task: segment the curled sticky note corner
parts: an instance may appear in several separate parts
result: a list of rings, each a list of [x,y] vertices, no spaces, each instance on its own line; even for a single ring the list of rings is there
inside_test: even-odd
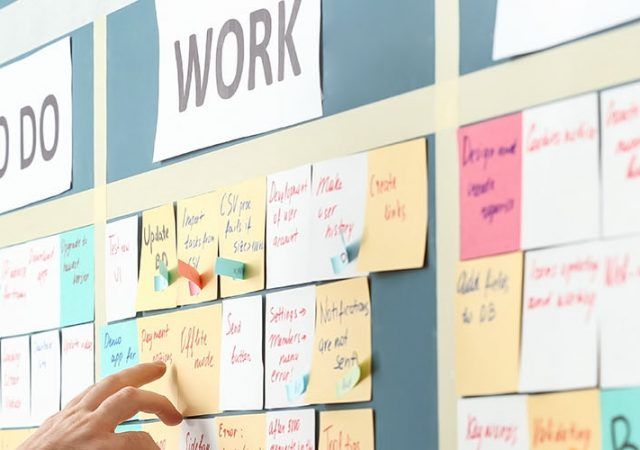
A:
[[[306,392],[308,385],[309,378],[309,374],[305,374],[295,379],[289,383],[285,386],[287,394],[288,401],[292,402],[300,398]]]
[[[203,285],[202,278],[200,274],[196,268],[185,262],[181,260],[178,260],[178,271],[180,276],[188,280],[189,291],[191,296],[197,295],[201,292]]]
[[[331,263],[334,274],[338,275],[347,267],[349,263],[355,260],[358,256],[360,248],[360,240],[354,242],[348,245],[347,245],[343,234],[341,234],[341,249],[340,253],[336,255],[331,258]]]
[[[160,261],[158,269],[154,276],[154,291],[159,292],[164,291],[169,285],[169,273],[166,265],[164,261]]]
[[[340,397],[345,395],[353,389],[357,385],[360,380],[361,376],[361,370],[358,364],[348,371],[346,375],[340,379],[337,383],[336,390],[337,395]]]
[[[215,270],[218,275],[232,278],[235,280],[241,280],[245,279],[245,263],[229,259],[218,257],[215,266]]]

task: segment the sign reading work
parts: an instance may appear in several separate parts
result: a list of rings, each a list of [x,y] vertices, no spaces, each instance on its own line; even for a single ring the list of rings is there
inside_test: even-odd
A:
[[[70,189],[72,178],[72,71],[70,37],[59,41],[23,59],[0,69],[0,213],[5,212],[53,196]]]
[[[216,144],[298,123],[322,115],[320,72],[320,22],[321,0],[255,0],[233,1],[188,0],[178,1],[156,0],[159,35],[159,99],[154,161],[159,161]]]

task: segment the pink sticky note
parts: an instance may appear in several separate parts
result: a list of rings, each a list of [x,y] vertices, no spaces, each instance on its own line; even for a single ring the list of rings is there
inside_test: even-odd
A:
[[[520,245],[521,209],[521,176],[522,172],[521,133],[522,116],[521,112],[511,115],[461,128],[458,133],[460,182],[460,219],[461,259],[469,259],[519,250]]]

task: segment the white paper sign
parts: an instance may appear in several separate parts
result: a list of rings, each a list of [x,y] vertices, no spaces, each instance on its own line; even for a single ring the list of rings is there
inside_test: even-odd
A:
[[[46,419],[60,410],[60,383],[61,378],[60,335],[57,330],[31,335],[31,379],[32,399],[31,416],[33,424],[40,425]]]
[[[26,426],[30,424],[30,360],[29,335],[1,340],[0,345],[2,380],[1,392],[2,404],[2,423],[4,427],[15,427]]]
[[[493,56],[494,60],[527,53],[547,48],[627,22],[640,17],[640,3],[634,0],[564,0],[560,1],[548,0],[498,0],[494,33]]]
[[[214,419],[187,419],[182,422],[180,426],[180,450],[216,450],[216,431]],[[172,449],[165,449],[168,450],[174,450]]]
[[[525,253],[525,261],[520,384],[520,392],[541,392],[583,388],[597,386],[598,359],[597,314],[602,276],[602,251],[599,243],[585,244]]]
[[[582,240],[597,237],[599,233],[599,148],[597,95],[594,93],[530,109],[523,111],[522,230],[522,249],[529,249]]]
[[[315,319],[316,289],[314,285],[300,288],[273,293],[266,296],[265,338],[265,408],[278,408],[305,405],[304,390],[296,388],[297,382],[306,385],[304,377],[308,377],[311,367],[315,329]]]
[[[138,277],[138,216],[134,216],[106,224],[105,245],[106,256],[105,267],[105,290],[107,322],[136,317],[136,301]]]
[[[476,450],[480,449],[503,450],[529,450],[527,396],[521,395],[478,398],[462,399],[458,400],[458,450]]]
[[[2,294],[0,298],[0,336],[8,336],[44,330],[59,327],[60,320],[60,238],[56,235],[23,244],[0,251],[0,287]]]
[[[179,2],[157,1],[156,6],[159,31],[159,100],[154,162],[220,143],[309,120],[322,115],[320,72],[320,0],[265,0],[229,1],[187,0]]]
[[[603,201],[603,231],[606,236],[610,236],[640,232],[640,204],[637,200],[640,196],[640,82],[601,92],[602,159]]]
[[[0,213],[14,209],[53,196],[70,189],[72,177],[72,74],[70,38],[65,38],[19,61],[0,69],[0,170]]]
[[[61,385],[61,401],[64,408],[75,396],[94,383],[94,328],[93,323],[62,329]]]
[[[313,197],[312,220],[312,250],[311,254],[312,278],[317,281],[361,276],[365,274],[357,271],[357,256],[364,229],[365,203],[366,199],[368,163],[366,152],[354,155],[319,163],[313,165],[313,178],[312,191]]]
[[[263,376],[264,372],[262,357],[262,296],[253,296],[249,297],[223,301],[223,317],[221,351],[220,384],[220,409],[224,411],[237,410],[255,410],[262,409],[263,403]]]
[[[311,247],[311,165],[306,165],[295,169],[273,175],[267,177],[267,250],[266,254],[267,282],[267,288],[273,288],[301,284],[311,281],[310,267]]]
[[[270,450],[279,449],[306,450],[315,450],[315,410],[311,409],[303,410],[268,412],[266,416],[267,427],[266,434],[267,435],[266,448]]]

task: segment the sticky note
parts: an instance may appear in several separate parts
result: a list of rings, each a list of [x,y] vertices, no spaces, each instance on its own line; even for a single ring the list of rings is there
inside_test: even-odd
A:
[[[314,164],[312,181],[311,266],[312,280],[327,280],[359,276],[365,273],[358,270],[356,254],[352,254],[346,266],[336,273],[332,260],[344,253],[345,247],[353,246],[358,249],[364,236],[365,206],[367,186],[367,153],[363,153]]]
[[[61,361],[60,332],[57,330],[31,335],[31,419],[33,424],[40,425],[45,420],[60,410]]]
[[[155,422],[146,422],[142,423],[142,431],[148,433],[161,450],[167,450],[178,449],[180,440],[181,430],[181,426],[172,427],[164,425],[162,422],[157,421]]]
[[[265,178],[256,178],[218,191],[216,207],[219,239],[219,257],[243,263],[245,267],[242,279],[234,279],[228,276],[222,276],[220,280],[221,297],[226,297],[239,295],[264,289],[265,283],[265,270],[264,266],[265,244],[266,182]]]
[[[94,323],[86,324],[62,329],[61,334],[61,344],[62,348],[61,361],[61,402],[64,407],[77,395],[90,386],[94,384]]]
[[[522,114],[517,113],[461,128],[458,132],[459,166],[460,236],[460,256],[463,260],[520,250],[521,214],[522,155]]]
[[[234,410],[255,410],[262,409],[263,403],[263,379],[264,373],[262,357],[262,296],[257,296],[223,301],[222,340],[220,386],[220,408],[225,411]]]
[[[94,226],[89,226],[61,234],[60,239],[61,256],[60,260],[61,313],[61,327],[94,321],[94,287],[95,283],[94,264]]]
[[[117,373],[127,368],[132,367],[139,363],[138,342],[138,333],[137,322],[134,320],[128,320],[119,323],[103,326],[100,331],[100,344],[101,348],[100,355],[101,358],[100,373],[101,378]]]
[[[214,419],[216,434],[216,444],[215,448],[218,450],[234,450],[238,449],[249,450],[262,450],[266,448],[266,414],[252,414],[250,415],[227,416],[217,417]]]
[[[171,314],[172,325],[180,339],[179,351],[175,351],[175,367],[177,371],[177,386],[179,394],[179,409],[186,416],[195,416],[220,412],[219,401],[221,358],[221,337],[222,307],[219,303],[211,306],[201,307],[184,310]]]
[[[134,432],[138,432],[142,431],[142,425],[139,423],[124,423],[126,424],[121,424],[116,427],[115,432],[117,434],[121,433]]]
[[[140,267],[137,292],[136,309],[140,311],[152,310],[175,307],[177,303],[177,290],[175,281],[177,277],[177,263],[175,217],[173,205],[168,204],[142,213],[142,236],[140,252]]]
[[[356,409],[354,410],[328,411],[320,411],[319,440],[318,450],[333,450],[340,447],[347,448],[357,448],[361,450],[374,450],[374,422],[372,409]]]
[[[306,401],[312,404],[369,401],[371,397],[371,308],[367,278],[356,278],[317,286],[316,295],[316,325],[313,356]],[[361,373],[359,382],[348,392],[338,394],[338,385],[350,372],[355,366],[359,366]]]
[[[615,390],[608,390],[602,391],[600,395],[601,411],[602,450],[617,450],[621,449],[632,450],[635,448],[640,448],[640,434],[638,428],[638,423],[640,423],[640,389],[619,389]]]
[[[202,449],[203,450],[211,449],[222,450],[215,445],[216,433],[216,429],[214,419],[206,418],[208,419],[188,419],[183,421],[179,428],[179,434],[180,450]],[[236,447],[239,449],[242,447]]]
[[[188,282],[190,295],[191,296],[199,294],[203,285],[200,275],[197,270],[192,266],[186,263],[179,259],[178,262],[178,272],[180,277]]]
[[[136,317],[136,303],[138,272],[138,216],[133,216],[106,224],[105,237],[105,292],[106,316],[108,322]]]
[[[296,449],[315,449],[315,434],[316,429],[315,424],[315,410],[311,409],[304,410],[282,411],[267,412],[266,417],[266,449],[283,449],[287,448]]]
[[[37,429],[15,429],[11,430],[2,430],[3,450],[17,450],[18,447],[26,441],[34,434]]]
[[[227,277],[234,280],[245,280],[245,263],[239,261],[231,260],[226,258],[218,257],[215,265],[215,269],[218,274],[223,277]]]
[[[522,285],[523,255],[520,252],[462,262],[457,266],[455,303],[456,383],[457,394],[461,396],[480,395],[515,392],[518,387]],[[500,367],[499,372],[494,369]]]
[[[528,405],[530,450],[565,450],[569,449],[592,450],[599,450],[601,445],[600,410],[600,396],[597,390],[579,391],[529,396]]]
[[[22,427],[30,424],[31,404],[30,375],[30,351],[29,336],[20,336],[22,337],[8,338],[0,341],[0,350],[2,374],[2,384],[0,392],[2,401],[2,419],[4,427]]]
[[[603,231],[606,236],[612,236],[640,232],[640,207],[636,201],[640,194],[640,83],[634,83],[603,91],[600,95],[601,102],[602,150],[602,167]]]
[[[523,134],[522,213],[522,226],[521,245],[523,249],[531,249],[595,238],[599,235],[599,205],[600,199],[599,176],[599,143],[597,94],[593,93],[526,110],[522,112]]]
[[[485,448],[495,450],[529,450],[528,415],[528,409],[527,396],[519,395],[507,396],[483,397],[462,399],[458,400],[457,418],[458,416],[457,433],[459,450],[475,450]]]
[[[266,294],[265,341],[265,402],[266,408],[275,408],[299,406],[306,404],[304,396],[307,388],[313,352],[315,321],[316,289],[314,285],[272,293]]]
[[[358,269],[367,272],[407,269],[423,267],[425,261],[428,211],[427,156],[426,140],[419,139],[368,152],[368,177],[364,233],[359,253]]]
[[[217,278],[214,268],[215,261],[218,254],[218,228],[217,221],[219,217],[215,210],[217,197],[213,192],[177,202],[177,258],[192,268],[190,276],[181,271],[181,278],[178,282],[178,305],[193,304],[218,298],[218,287]],[[182,265],[183,270],[187,269]]]
[[[602,271],[600,244],[596,242],[529,252],[525,256],[521,357],[519,386],[521,392],[538,392],[592,387],[597,385],[598,352],[597,323],[597,309]]]
[[[311,165],[305,165],[294,169],[274,174],[267,177],[267,251],[266,255],[267,279],[267,288],[273,288],[301,284],[311,281],[310,265],[311,251],[311,223],[312,219],[311,192]]]

